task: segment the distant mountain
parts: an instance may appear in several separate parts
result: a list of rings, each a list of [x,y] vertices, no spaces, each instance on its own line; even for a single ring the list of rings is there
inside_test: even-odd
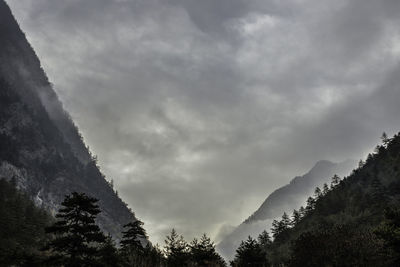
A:
[[[281,216],[285,211],[290,215],[293,210],[305,204],[307,197],[313,194],[314,190],[317,186],[321,187],[325,183],[329,183],[332,176],[336,174],[340,176],[347,175],[356,165],[355,161],[349,160],[339,163],[333,163],[327,160],[323,160],[316,163],[314,167],[309,172],[302,176],[298,176],[292,179],[290,183],[278,189],[271,193],[257,210],[247,219],[222,240],[217,246],[217,248],[221,255],[228,259],[232,258],[241,241],[245,239],[250,235],[256,237],[264,230],[270,228],[273,220]]]
[[[0,0],[0,177],[8,180],[15,178],[19,188],[27,192],[35,201],[38,206],[42,206],[54,213],[58,208],[65,195],[73,191],[84,192],[99,199],[102,212],[99,217],[99,224],[104,231],[111,233],[116,239],[120,238],[120,234],[123,224],[135,219],[134,215],[123,201],[118,197],[97,166],[96,161],[87,148],[77,128],[63,107],[42,68],[39,60],[13,16],[8,6],[4,0]]]
[[[373,153],[368,155],[367,160],[363,162],[349,175],[342,180],[336,182],[334,187],[314,198],[295,222],[291,221],[287,223],[281,220],[275,228],[275,237],[274,242],[268,246],[268,259],[272,266],[400,266],[400,137],[399,133],[392,138],[382,137],[382,144],[378,145]]]

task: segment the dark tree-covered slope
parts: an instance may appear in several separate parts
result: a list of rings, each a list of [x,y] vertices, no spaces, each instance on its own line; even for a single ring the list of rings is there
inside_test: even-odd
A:
[[[330,179],[334,174],[343,175],[349,174],[356,164],[353,160],[349,160],[339,163],[335,163],[325,160],[321,160],[314,165],[306,174],[293,178],[290,183],[276,190],[268,196],[262,204],[252,215],[236,228],[219,243],[217,247],[220,253],[227,258],[232,258],[237,247],[243,239],[245,239],[250,235],[254,237],[261,233],[265,228],[270,226],[273,219],[281,216],[284,211],[290,212],[298,208],[305,203],[308,196],[313,193],[314,188],[319,185],[321,188],[324,183],[329,183]]]
[[[18,191],[12,181],[9,182],[4,179],[0,179],[0,266],[39,266],[39,261],[44,254],[39,250],[45,243],[47,238],[45,234],[44,228],[52,222],[53,218],[42,209],[36,207],[29,197],[23,193]]]
[[[360,162],[360,166],[347,177],[340,181],[333,180],[333,186],[325,192],[319,192],[310,198],[305,209],[296,221],[292,221],[276,223],[276,227],[272,229],[275,239],[269,252],[270,261],[277,266],[283,264],[293,266],[320,266],[325,263],[329,266],[399,266],[400,262],[400,201],[400,135],[398,134],[391,139],[384,137],[382,145],[377,146],[375,152],[369,155],[365,162]]]
[[[24,190],[35,200],[36,204],[44,207],[53,213],[57,210],[65,195],[73,191],[84,192],[100,200],[99,204],[103,212],[99,215],[99,223],[104,232],[110,232],[115,238],[119,238],[123,225],[135,219],[133,214],[116,194],[98,168],[95,160],[86,147],[77,128],[63,108],[45,73],[41,67],[40,61],[21,30],[4,0],[0,0],[0,178],[10,179],[15,178],[18,187]]]
[[[355,162],[351,160],[339,163],[335,163],[325,160],[321,160],[315,164],[315,165],[309,172],[304,175],[293,178],[290,183],[272,192],[263,203],[245,222],[248,223],[259,220],[272,219],[281,215],[283,211],[298,208],[299,204],[305,203],[306,198],[312,193],[315,187],[322,186],[324,182],[329,182],[331,177],[335,174],[340,175],[347,175],[355,166]]]

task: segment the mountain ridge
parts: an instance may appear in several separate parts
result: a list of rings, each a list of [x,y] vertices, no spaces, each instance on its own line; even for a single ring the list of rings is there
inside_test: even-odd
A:
[[[100,200],[99,205],[103,211],[98,218],[99,224],[103,231],[108,232],[116,239],[120,238],[123,225],[135,219],[134,214],[116,194],[101,172],[96,161],[86,146],[77,128],[64,108],[41,66],[39,59],[20,28],[5,0],[0,0],[0,152],[0,177],[8,180],[15,178],[18,186],[30,195],[37,205],[42,206],[54,214],[57,210],[65,195],[73,191],[84,192]]]
[[[274,239],[269,248],[268,256],[270,264],[274,266],[311,266],[340,266],[399,266],[400,260],[399,246],[400,208],[400,133],[396,134],[393,138],[388,138],[385,133],[381,136],[382,144],[377,145],[373,153],[369,153],[365,161],[360,161],[358,166],[347,176],[342,179],[333,179],[331,187],[309,198],[307,205],[303,211],[298,211],[298,216],[292,220],[282,216],[271,229]]]
[[[275,199],[281,194],[288,194],[292,195],[295,194],[300,195],[304,198],[305,195],[309,195],[306,191],[311,192],[317,186],[322,186],[323,182],[327,182],[330,181],[326,178],[331,178],[334,174],[338,174],[341,176],[348,174],[355,165],[355,161],[351,160],[347,160],[342,162],[336,163],[331,162],[327,160],[320,160],[305,174],[302,176],[297,176],[292,179],[289,183],[277,189],[273,192],[265,199],[260,208],[255,211],[251,216],[244,221],[245,223],[254,220],[260,220],[271,219],[281,215],[282,211],[266,213],[272,208],[268,206],[274,205],[274,203],[270,204],[271,201],[276,201]],[[298,185],[303,187],[303,192],[295,191],[294,193],[292,188],[295,187],[299,190]],[[345,170],[340,172],[339,168],[343,168]],[[328,176],[327,172],[331,173]],[[337,173],[333,170],[336,169]]]
[[[245,220],[229,234],[224,237],[217,245],[218,251],[226,258],[232,258],[234,251],[243,239],[250,235],[257,236],[265,229],[269,229],[273,220],[281,216],[283,212],[291,213],[295,209],[299,208],[305,202],[307,197],[312,194],[315,186],[322,186],[324,182],[329,182],[330,178],[335,174],[344,175],[348,174],[355,166],[356,162],[352,160],[348,160],[338,163],[334,163],[327,160],[320,160],[304,175],[295,177],[287,184],[273,191],[264,201],[256,211]]]

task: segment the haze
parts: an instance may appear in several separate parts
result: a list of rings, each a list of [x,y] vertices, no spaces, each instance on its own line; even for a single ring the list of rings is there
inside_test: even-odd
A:
[[[38,0],[7,0],[10,6],[38,55],[65,107],[74,119],[108,179],[112,179],[121,197],[144,223],[152,242],[162,244],[165,235],[174,227],[189,240],[205,232],[215,238],[219,231],[238,224],[255,211],[269,193],[295,176],[303,174],[321,159],[340,161],[350,158],[360,159],[373,149],[383,131],[391,135],[399,130],[400,68],[400,1],[394,0],[317,0],[291,0],[285,1],[263,0],[70,0],[66,1]]]

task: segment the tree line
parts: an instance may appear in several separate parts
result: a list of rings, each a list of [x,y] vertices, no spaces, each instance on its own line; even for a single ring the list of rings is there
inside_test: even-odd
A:
[[[0,231],[0,266],[56,266],[75,267],[79,266],[98,267],[114,266],[119,267],[145,267],[194,266],[223,267],[227,264],[215,250],[215,245],[207,235],[203,234],[199,239],[195,238],[192,242],[188,243],[173,229],[166,239],[163,249],[150,243],[142,222],[138,219],[124,225],[124,230],[118,247],[111,236],[104,234],[96,223],[96,217],[101,211],[97,204],[98,200],[83,193],[74,192],[66,196],[54,220],[44,211],[36,207],[26,195],[18,191],[13,184],[1,179],[0,188],[5,197],[0,200],[0,221],[4,227]],[[11,195],[15,195],[12,208],[4,209],[10,202]],[[25,206],[21,209],[26,213],[21,212],[14,205],[21,205],[22,201]],[[17,244],[13,247],[9,244]]]
[[[231,266],[253,266],[257,267],[278,266],[330,266],[334,267],[351,266],[400,266],[400,134],[389,139],[385,133],[382,136],[382,143],[375,148],[374,153],[370,153],[365,161],[360,160],[359,165],[349,176],[342,179],[336,175],[332,179],[330,186],[326,184],[315,189],[314,194],[307,199],[306,206],[294,211],[290,216],[285,212],[279,220],[274,220],[271,229],[272,238],[265,230],[256,240],[250,237],[239,246]]]
[[[235,267],[248,266],[263,267],[272,266],[272,256],[274,246],[273,245],[287,238],[290,233],[290,229],[300,223],[301,221],[306,215],[311,213],[315,208],[316,202],[330,191],[340,184],[341,178],[337,175],[332,176],[330,188],[325,182],[322,190],[317,186],[314,192],[314,197],[310,196],[307,200],[306,207],[301,206],[298,210],[294,209],[291,218],[285,211],[280,220],[273,220],[271,230],[272,236],[265,230],[255,239],[250,236],[246,241],[242,241],[236,252],[234,260],[230,264]]]
[[[281,219],[272,221],[271,235],[265,230],[255,239],[250,237],[238,246],[235,257],[229,264],[234,267],[251,266],[258,267],[283,266],[400,266],[400,135],[389,139],[384,135],[381,144],[349,176],[342,179],[335,175],[330,183],[314,190],[314,195],[309,197],[305,206],[293,211],[291,216],[284,212]],[[15,189],[15,185],[0,179],[0,266],[144,266],[177,266],[226,266],[225,262],[215,250],[215,245],[205,234],[189,243],[173,229],[166,238],[164,247],[154,246],[149,243],[141,221],[135,220],[125,225],[121,240],[117,244],[109,235],[105,235],[96,224],[96,217],[101,211],[97,204],[98,200],[82,193],[75,192],[67,196],[62,203],[62,207],[54,218],[35,207],[29,198]]]

